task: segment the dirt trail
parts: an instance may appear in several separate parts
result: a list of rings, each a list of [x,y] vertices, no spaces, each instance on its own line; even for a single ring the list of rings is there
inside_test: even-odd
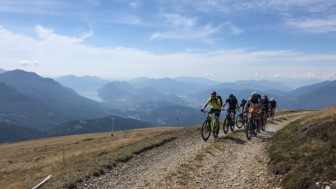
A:
[[[226,135],[221,131],[218,139],[210,138],[208,142],[204,142],[201,138],[199,129],[189,129],[180,133],[177,139],[164,145],[145,152],[136,156],[126,163],[120,163],[114,168],[102,176],[89,179],[79,184],[77,188],[88,189],[132,188],[277,188],[278,179],[271,173],[267,170],[268,156],[265,150],[265,145],[268,139],[278,130],[289,123],[303,116],[306,113],[297,113],[290,116],[277,117],[270,123],[266,126],[266,131],[259,134],[258,137],[253,137],[250,141],[246,139],[244,132],[236,132],[233,136],[232,134]]]

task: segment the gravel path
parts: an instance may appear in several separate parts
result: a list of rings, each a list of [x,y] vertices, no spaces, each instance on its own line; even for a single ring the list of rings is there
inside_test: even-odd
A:
[[[99,177],[95,177],[78,184],[77,188],[84,189],[138,188],[277,188],[278,179],[266,169],[269,161],[265,146],[269,138],[279,129],[303,115],[304,114],[300,113],[295,116],[277,118],[267,125],[266,131],[258,134],[258,137],[253,137],[250,141],[246,139],[244,131],[226,135],[221,131],[218,139],[210,138],[208,142],[204,142],[200,135],[200,130],[197,128],[183,130],[175,140],[158,147],[135,156],[126,163],[119,163],[116,167]]]

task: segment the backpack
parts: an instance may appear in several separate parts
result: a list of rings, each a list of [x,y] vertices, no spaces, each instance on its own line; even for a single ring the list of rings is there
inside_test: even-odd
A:
[[[219,99],[222,106],[223,104],[223,103],[222,99],[220,95],[217,95],[216,102],[217,104],[217,99]]]

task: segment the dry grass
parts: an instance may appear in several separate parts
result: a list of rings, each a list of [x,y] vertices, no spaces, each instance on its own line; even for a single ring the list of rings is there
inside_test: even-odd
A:
[[[336,152],[336,107],[333,107],[312,112],[300,120],[294,122],[283,129],[271,139],[269,149],[270,156],[272,160],[270,167],[274,172],[274,173],[282,175],[282,186],[285,188],[316,188],[315,183],[320,182],[331,182],[336,180],[336,160],[335,156]]]
[[[85,176],[89,177],[93,175],[103,174],[105,168],[112,167],[117,162],[126,160],[136,153],[151,146],[159,144],[166,140],[174,138],[174,133],[179,128],[165,128],[153,128],[116,132],[111,137],[111,133],[104,133],[77,135],[51,138],[21,142],[0,145],[0,184],[1,188],[12,189],[31,188],[37,184],[50,174],[54,176],[47,184],[47,188],[59,188],[66,187],[71,188],[75,183]]]

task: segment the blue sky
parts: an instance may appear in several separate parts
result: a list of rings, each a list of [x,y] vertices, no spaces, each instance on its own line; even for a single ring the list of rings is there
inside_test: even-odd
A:
[[[141,0],[0,0],[0,67],[6,70],[21,69],[34,72],[45,77],[57,77],[71,74],[78,76],[90,75],[108,79],[131,79],[144,76],[154,78],[172,78],[181,76],[204,77],[221,82],[252,79],[277,79],[294,78],[332,80],[336,80],[336,0],[330,0]]]

